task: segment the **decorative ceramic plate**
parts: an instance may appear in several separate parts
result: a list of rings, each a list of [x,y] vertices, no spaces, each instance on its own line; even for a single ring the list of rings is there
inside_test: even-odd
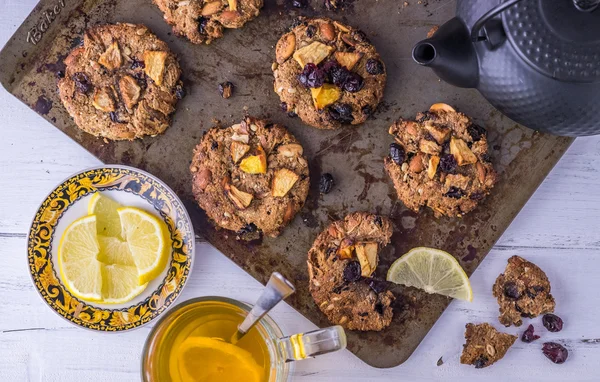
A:
[[[46,303],[61,316],[77,326],[99,331],[122,331],[139,327],[153,320],[172,305],[181,292],[191,272],[195,244],[192,224],[185,208],[174,192],[157,178],[141,170],[125,166],[111,165],[86,170],[70,177],[59,185],[48,195],[39,208],[33,220],[28,237],[28,260],[30,273],[36,288]],[[99,192],[124,205],[140,208],[162,219],[169,229],[172,245],[168,266],[158,277],[151,281],[143,292],[128,303],[113,305],[85,302],[73,296],[66,288],[59,272],[57,251],[59,241],[64,231],[71,222],[87,214],[87,206],[92,194]]]

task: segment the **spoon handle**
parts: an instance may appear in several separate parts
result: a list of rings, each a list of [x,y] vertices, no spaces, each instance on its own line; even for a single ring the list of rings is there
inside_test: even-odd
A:
[[[235,343],[245,334],[266,314],[276,305],[295,291],[294,286],[278,272],[273,272],[263,292],[256,303],[246,317],[242,323],[238,326],[238,330],[231,342]]]

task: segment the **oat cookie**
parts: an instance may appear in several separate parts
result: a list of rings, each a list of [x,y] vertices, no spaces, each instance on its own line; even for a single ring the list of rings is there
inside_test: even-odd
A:
[[[499,320],[503,325],[508,326],[514,325],[519,327],[522,323],[522,317],[532,318],[542,314],[554,312],[555,306],[555,301],[551,293],[551,287],[548,279],[545,273],[538,267],[534,264],[518,256],[512,256],[508,261],[507,267],[503,273],[498,276],[493,287],[493,295],[497,298],[500,313]]]
[[[301,145],[291,133],[283,126],[247,116],[241,123],[226,128],[214,127],[205,134],[194,152],[190,168],[193,179],[193,193],[198,203],[217,226],[237,232],[241,236],[258,232],[275,238],[303,206],[309,190],[309,168]]]
[[[180,77],[181,70],[175,56],[164,42],[160,40],[144,25],[122,24],[96,26],[88,29],[84,35],[83,45],[75,48],[65,59],[65,76],[59,81],[58,86],[61,100],[79,128],[93,135],[114,140],[130,140],[148,135],[154,136],[165,131],[170,124],[176,103],[183,93]]]
[[[316,304],[332,323],[340,325],[350,330],[379,331],[390,325],[393,314],[391,304],[394,300],[393,294],[385,288],[385,283],[371,278],[378,264],[378,252],[389,243],[392,233],[391,221],[384,217],[364,212],[356,212],[348,215],[342,220],[333,222],[318,236],[308,254],[309,289]]]
[[[247,22],[258,16],[260,10],[263,6],[263,0],[189,0],[185,1],[179,0],[152,0],[164,14],[164,18],[173,28],[173,32],[178,35],[187,37],[193,44],[211,43],[214,39],[222,37],[224,28],[236,29],[241,27]]]
[[[466,326],[465,337],[466,343],[463,347],[463,351],[460,358],[461,364],[470,364],[475,366],[475,368],[481,368],[488,367],[504,357],[507,351],[513,344],[517,338],[517,336],[499,332],[488,323],[484,323],[476,325],[469,322]]]
[[[282,102],[282,108],[289,113],[297,114],[306,124],[322,129],[334,129],[346,124],[361,124],[373,113],[382,98],[386,80],[386,69],[379,55],[364,33],[351,27],[329,19],[321,18],[306,20],[281,37],[276,46],[276,61],[273,66],[275,92],[279,95]]]
[[[400,119],[390,127],[389,132],[396,141],[390,145],[390,155],[384,159],[384,164],[397,192],[399,199],[411,210],[418,212],[421,206],[427,206],[432,209],[436,217],[444,216],[459,217],[474,209],[477,205],[492,189],[498,177],[488,155],[488,144],[485,130],[472,122],[470,118],[445,104],[435,104],[426,112],[418,113],[415,121]]]

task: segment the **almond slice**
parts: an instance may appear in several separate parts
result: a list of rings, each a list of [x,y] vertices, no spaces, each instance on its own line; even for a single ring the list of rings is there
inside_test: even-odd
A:
[[[117,41],[113,41],[111,45],[107,49],[107,50],[99,56],[98,62],[109,70],[113,70],[120,67],[123,61],[119,47]]]
[[[232,159],[234,163],[236,163],[241,159],[243,158],[246,153],[250,150],[250,146],[246,144],[235,141],[232,141],[230,148],[231,154]]]
[[[338,63],[343,66],[348,70],[352,70],[354,67],[363,56],[363,53],[359,52],[335,52],[334,55]]]
[[[238,189],[233,185],[229,185],[228,189],[227,194],[231,201],[235,204],[238,209],[244,209],[248,207],[251,203],[253,199],[253,195],[242,191]]]
[[[143,58],[145,66],[144,70],[147,75],[158,85],[162,85],[164,74],[164,70],[167,57],[169,53],[162,51],[144,51]]]
[[[350,32],[350,29],[345,26],[342,24],[336,21],[334,21],[333,24],[339,29],[343,32]]]
[[[221,1],[214,1],[212,2],[207,3],[202,7],[201,14],[203,16],[209,16],[215,14],[221,10],[222,6],[222,5]]]
[[[423,171],[424,169],[424,165],[423,160],[425,156],[425,154],[421,152],[419,152],[410,160],[409,167],[410,171],[414,172],[415,173],[419,173]]]
[[[435,103],[437,104],[433,104],[430,108],[429,111],[438,111],[455,112],[456,110],[451,106],[447,104],[443,103]]]
[[[283,197],[288,193],[298,180],[299,176],[291,170],[284,168],[277,170],[274,174],[271,187],[272,191],[272,195],[275,197]]]
[[[296,45],[296,38],[294,32],[290,32],[285,35],[277,42],[276,49],[276,59],[277,63],[281,64],[291,56],[294,52]]]
[[[121,95],[121,97],[127,108],[131,110],[135,106],[139,100],[141,92],[141,89],[136,80],[132,76],[125,75],[119,79],[119,88]]]
[[[330,23],[328,22],[324,22],[326,23],[321,23],[319,27],[321,35],[325,40],[329,41],[333,41],[335,38],[335,30],[334,26]]]
[[[101,111],[106,112],[110,112],[115,111],[115,102],[112,96],[109,88],[105,87],[105,88],[96,89],[94,93],[92,103],[95,108]]]
[[[473,152],[469,148],[466,142],[461,139],[456,138],[452,137],[450,143],[450,150],[451,154],[455,157],[459,166],[461,166],[469,164],[473,164],[477,162],[477,158]]]
[[[278,153],[281,154],[286,157],[290,157],[301,156],[303,153],[303,148],[301,145],[297,144],[285,144],[287,145],[282,145],[278,147]]]
[[[299,63],[302,68],[308,63],[312,63],[317,65],[327,57],[332,52],[334,48],[324,44],[317,41],[316,41],[298,50],[293,54],[293,58]]]

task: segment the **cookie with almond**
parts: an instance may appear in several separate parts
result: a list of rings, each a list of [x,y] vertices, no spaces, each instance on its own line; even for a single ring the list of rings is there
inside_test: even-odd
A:
[[[497,176],[488,154],[488,144],[485,129],[475,124],[469,117],[446,104],[439,103],[432,106],[429,111],[418,113],[415,120],[400,119],[390,127],[389,132],[394,138],[395,142],[391,144],[389,156],[384,159],[384,166],[393,183],[399,198],[409,209],[418,212],[423,205],[429,207],[436,216],[460,217],[471,211],[489,194],[497,180]]]
[[[111,24],[92,27],[85,31],[82,45],[73,49],[64,61],[66,66],[65,75],[58,83],[59,94],[62,102],[79,128],[93,135],[113,140],[130,140],[148,135],[154,136],[163,132],[168,128],[177,102],[183,93],[180,77],[181,71],[176,57],[170,50],[168,46],[143,25],[125,24]]]
[[[214,127],[207,131],[195,149],[190,167],[193,193],[199,205],[206,213],[216,226],[237,232],[241,239],[252,239],[262,232],[268,236],[276,237],[302,208],[308,194],[310,182],[308,164],[303,152],[303,148],[296,138],[283,126],[252,117],[247,117],[239,123],[229,127]]]
[[[308,254],[309,290],[316,304],[331,323],[340,325],[349,330],[371,331],[379,331],[390,325],[393,316],[392,305],[395,296],[386,288],[386,282],[374,279],[380,252],[390,241],[392,230],[391,222],[385,217],[365,212],[356,212],[348,215],[342,220],[332,222],[316,239]]]
[[[165,21],[171,25],[175,34],[186,38],[195,44],[210,43],[215,39],[222,37],[224,29],[237,29],[258,16],[263,5],[263,0],[153,0],[164,15]]]
[[[382,98],[386,82],[386,69],[380,56],[363,32],[352,27],[330,19],[320,18],[304,20],[281,37],[275,46],[275,61],[272,67],[275,80],[274,89],[282,101],[282,108],[291,115],[297,114],[306,124],[322,129],[333,129],[350,124],[362,124],[375,111]]]
[[[490,366],[504,357],[509,348],[513,345],[517,338],[516,336],[500,332],[488,323],[476,324],[469,323],[466,326],[465,336],[466,342],[463,346],[463,351],[460,358],[461,363],[475,366],[475,368],[484,368]]]

